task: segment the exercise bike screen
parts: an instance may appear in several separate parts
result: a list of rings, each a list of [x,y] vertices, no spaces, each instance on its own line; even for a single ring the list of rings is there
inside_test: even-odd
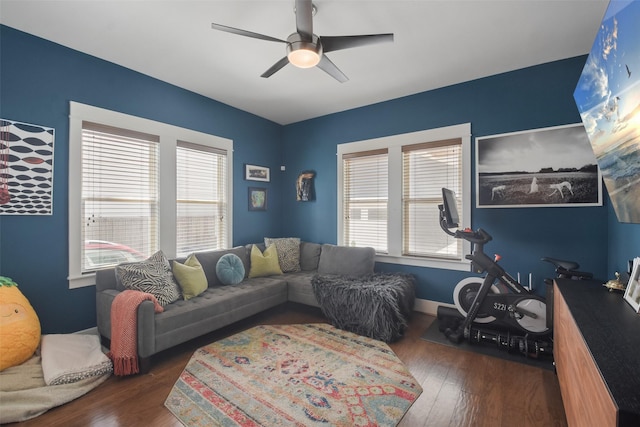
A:
[[[460,221],[458,212],[457,207],[455,194],[453,191],[446,188],[442,188],[443,201],[444,213],[448,228],[457,228]]]

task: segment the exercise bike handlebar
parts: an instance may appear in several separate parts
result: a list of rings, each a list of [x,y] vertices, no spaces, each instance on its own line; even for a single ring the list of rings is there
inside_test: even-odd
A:
[[[458,226],[456,225],[450,226],[444,213],[443,205],[439,205],[440,213],[440,225],[443,230],[446,233],[456,238],[460,238],[481,246],[492,240],[492,236],[487,232],[480,228],[474,231],[471,228],[457,229],[453,232],[449,229]]]
[[[445,208],[443,204],[438,206],[440,213],[440,225],[443,230],[446,233],[456,238],[461,238],[481,247],[488,242],[492,240],[492,236],[481,228],[475,231],[470,228],[458,229],[452,232],[450,229],[459,226],[456,224],[450,224],[447,220],[447,216],[445,213]]]
[[[456,224],[450,224],[447,220],[447,216],[443,205],[439,205],[440,213],[440,226],[446,233],[454,237],[469,241],[473,245],[472,254],[465,255],[465,258],[472,261],[471,267],[473,271],[477,273],[490,272],[495,277],[502,277],[505,273],[503,269],[499,267],[496,261],[488,257],[484,252],[484,245],[492,240],[492,236],[487,232],[481,228],[474,230],[470,228],[458,229]],[[456,228],[456,230],[451,232],[451,228]]]
[[[487,243],[492,240],[492,236],[487,232],[481,228],[474,230],[468,228],[463,230],[459,230],[459,229],[454,232],[454,237],[463,239],[475,244],[479,245],[483,245]]]

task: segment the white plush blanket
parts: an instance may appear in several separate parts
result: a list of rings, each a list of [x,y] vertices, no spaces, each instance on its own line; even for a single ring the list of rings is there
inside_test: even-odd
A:
[[[99,341],[95,335],[95,339],[80,338],[73,338],[69,340],[56,338],[50,339],[44,334],[41,345],[32,358],[20,365],[8,368],[0,372],[0,424],[27,420],[38,416],[50,409],[75,399],[87,393],[105,381],[110,377],[111,365],[109,360],[109,367],[103,374],[98,373],[104,368],[104,359],[95,353],[96,339],[99,350]],[[50,381],[61,381],[56,385],[48,385],[44,377],[44,356],[40,354],[46,349],[47,355],[47,376]],[[88,358],[80,360],[78,354],[74,354],[67,362],[60,359],[69,356],[67,349],[72,352],[71,346]],[[78,334],[62,336],[84,337],[91,336]],[[68,349],[60,348],[66,343],[70,345]],[[74,382],[66,382],[73,378],[79,378]],[[98,365],[90,364],[98,361]]]
[[[74,334],[51,334],[42,336],[41,347],[43,375],[46,385],[56,385],[75,382],[82,379],[107,373],[112,372],[112,365],[110,360],[102,351],[99,339],[96,335]]]

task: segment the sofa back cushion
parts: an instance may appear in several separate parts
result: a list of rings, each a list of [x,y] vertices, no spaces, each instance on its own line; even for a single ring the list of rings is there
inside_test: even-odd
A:
[[[118,289],[118,283],[115,272],[115,268],[107,268],[109,269],[97,270],[96,273],[96,292],[104,291],[110,289]]]
[[[239,246],[231,249],[215,250],[210,251],[196,252],[195,254],[198,260],[203,267],[208,283],[208,287],[223,285],[218,278],[216,274],[216,266],[220,258],[224,255],[230,253],[237,255],[244,265],[245,271],[245,279],[249,271],[250,265],[248,254],[246,248],[243,246]]]
[[[323,244],[318,265],[318,274],[324,275],[329,274],[353,276],[362,276],[374,273],[375,257],[375,250],[370,247],[352,247]]]
[[[308,242],[300,242],[300,266],[302,271],[310,271],[317,270],[319,262],[322,246],[321,244]]]

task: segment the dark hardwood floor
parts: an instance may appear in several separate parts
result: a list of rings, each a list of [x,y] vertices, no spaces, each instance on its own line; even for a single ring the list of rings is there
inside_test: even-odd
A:
[[[434,318],[421,313],[414,313],[406,337],[390,345],[425,390],[398,425],[404,427],[433,426],[492,426],[567,426],[557,378],[551,371],[468,352],[425,341],[420,338]],[[113,377],[81,398],[51,410],[39,417],[14,425],[22,426],[177,426],[183,425],[164,407],[165,399],[195,349],[236,332],[258,324],[313,323],[327,321],[318,309],[296,304],[287,304],[161,353],[152,358],[152,367],[148,374],[122,378]]]

